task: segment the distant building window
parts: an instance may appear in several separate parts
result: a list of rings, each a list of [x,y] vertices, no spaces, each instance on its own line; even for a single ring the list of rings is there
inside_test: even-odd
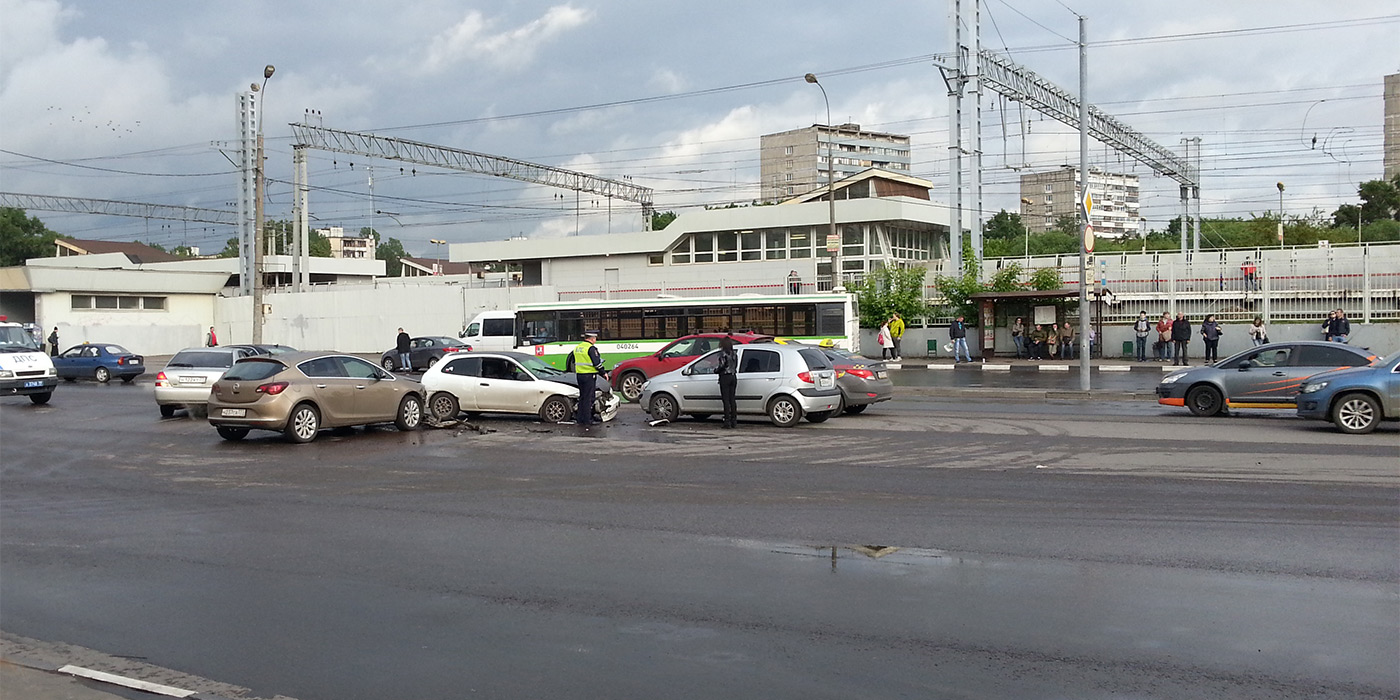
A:
[[[664,254],[648,254],[648,264],[654,266],[664,265]]]
[[[85,295],[75,294],[70,296],[70,305],[72,310],[166,310],[166,297],[150,297],[119,295]]]

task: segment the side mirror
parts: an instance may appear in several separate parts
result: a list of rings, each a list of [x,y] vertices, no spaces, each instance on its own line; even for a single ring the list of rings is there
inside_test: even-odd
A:
[[[681,373],[684,376],[691,376],[692,374],[692,368],[690,367],[686,367],[688,368],[683,369]]]
[[[1244,372],[1250,370],[1250,364],[1247,362],[1242,364],[1238,367],[1238,371]]]

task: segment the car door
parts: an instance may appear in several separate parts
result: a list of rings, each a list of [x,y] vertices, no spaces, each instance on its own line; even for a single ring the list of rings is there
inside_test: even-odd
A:
[[[486,356],[481,358],[481,370],[476,389],[477,393],[476,402],[480,410],[518,413],[534,411],[543,399],[537,397],[542,387],[536,385],[534,378],[510,358],[501,356]]]
[[[435,344],[432,338],[416,338],[411,341],[410,354],[410,363],[412,368],[427,367],[431,356],[432,350]]]
[[[83,367],[85,362],[90,364],[90,360],[84,360],[83,353],[90,348],[86,346],[77,346],[67,350],[60,354],[55,363],[58,375],[65,378],[73,378],[83,376]]]
[[[404,392],[402,383],[397,381],[392,374],[385,371],[373,364],[356,357],[340,356],[338,358],[347,377],[354,381],[354,395],[353,410],[354,420],[359,424],[390,421],[395,418],[400,400]]]
[[[712,338],[701,337],[678,341],[664,349],[657,355],[656,366],[654,370],[648,369],[648,377],[676,370],[700,356],[712,351],[717,347],[717,343]]]
[[[298,365],[298,369],[311,380],[311,387],[321,415],[322,427],[353,425],[356,396],[356,382],[345,375],[344,367],[336,356],[325,356],[305,361]]]
[[[718,413],[723,410],[718,381],[719,352],[715,351],[693,362],[678,379],[676,391],[681,413],[711,414]]]
[[[767,400],[782,382],[782,355],[778,351],[752,346],[742,346],[739,350],[739,371],[737,376],[736,399],[736,409],[742,413],[761,413],[766,410]]]
[[[479,384],[482,358],[475,356],[470,357],[459,357],[450,361],[439,370],[438,376],[434,381],[433,391],[447,391],[457,398],[460,410],[465,411],[480,410],[477,401],[477,391]]]
[[[1234,405],[1286,405],[1295,401],[1298,385],[1306,374],[1293,364],[1299,349],[1296,344],[1266,346],[1249,352],[1222,368],[1221,382],[1225,389],[1227,399]]]

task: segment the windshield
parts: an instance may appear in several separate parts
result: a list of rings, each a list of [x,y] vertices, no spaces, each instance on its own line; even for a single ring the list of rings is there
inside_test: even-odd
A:
[[[255,358],[246,358],[234,364],[232,369],[224,374],[224,379],[251,381],[266,379],[286,369],[285,365],[275,360]]]
[[[223,350],[216,351],[210,350],[192,350],[178,352],[170,361],[168,366],[173,367],[228,368],[233,364],[233,353]]]
[[[36,340],[27,332],[23,328],[15,326],[0,327],[0,350],[38,350],[40,346]]]
[[[538,378],[544,378],[562,375],[563,372],[534,357],[529,357],[520,363]]]

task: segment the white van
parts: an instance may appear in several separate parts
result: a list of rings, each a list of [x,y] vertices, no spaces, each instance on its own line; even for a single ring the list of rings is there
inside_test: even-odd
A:
[[[31,334],[19,323],[0,321],[0,396],[27,395],[34,404],[44,404],[49,401],[58,382],[56,370],[51,360]]]
[[[485,311],[476,315],[459,336],[471,350],[503,351],[512,350],[516,347],[516,316],[514,311]]]

